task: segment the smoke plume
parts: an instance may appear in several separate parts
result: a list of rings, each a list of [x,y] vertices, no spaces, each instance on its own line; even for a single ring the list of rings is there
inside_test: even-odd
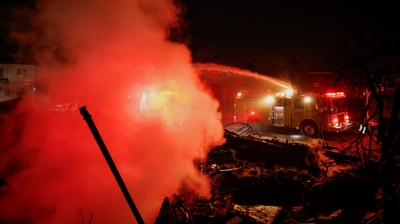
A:
[[[195,167],[193,160],[205,157],[209,149],[223,142],[223,130],[217,110],[219,104],[205,92],[198,79],[198,75],[191,62],[190,52],[185,45],[168,41],[168,29],[179,21],[180,7],[171,0],[117,0],[112,2],[103,0],[43,0],[37,2],[37,8],[29,13],[30,29],[16,29],[11,35],[27,53],[37,60],[37,76],[43,87],[36,92],[25,96],[12,113],[5,115],[2,122],[4,131],[9,134],[1,146],[2,176],[7,176],[7,183],[0,193],[0,221],[9,222],[48,223],[133,223],[134,218],[88,127],[79,112],[78,107],[86,106],[127,186],[138,209],[146,223],[154,223],[164,198],[178,192],[184,182],[186,188],[192,189],[204,198],[210,195],[209,181]]]

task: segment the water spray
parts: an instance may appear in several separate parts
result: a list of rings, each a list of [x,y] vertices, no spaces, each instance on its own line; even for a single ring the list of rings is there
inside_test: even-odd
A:
[[[86,109],[86,106],[82,106],[84,107],[79,108],[80,112],[87,123],[95,139],[113,174],[126,200],[130,208],[136,219],[139,224],[144,224],[144,222],[126,186],[108,150],[104,142],[101,137],[101,136],[94,123],[89,113]]]

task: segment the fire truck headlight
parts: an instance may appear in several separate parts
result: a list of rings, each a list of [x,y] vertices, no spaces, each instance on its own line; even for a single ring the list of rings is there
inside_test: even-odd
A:
[[[269,104],[274,102],[274,97],[272,96],[268,96],[265,101],[265,102]]]
[[[237,98],[240,98],[242,94],[243,93],[238,92],[240,93],[237,93]]]
[[[305,103],[307,103],[311,102],[311,98],[309,97],[305,97],[304,100]]]

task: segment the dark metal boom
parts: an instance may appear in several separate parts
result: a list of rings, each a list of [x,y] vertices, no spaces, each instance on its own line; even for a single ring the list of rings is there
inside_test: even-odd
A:
[[[79,108],[80,112],[87,123],[96,141],[102,152],[102,153],[106,160],[119,186],[130,208],[136,219],[139,224],[144,224],[144,222],[137,208],[134,203],[132,198],[114,162],[104,142],[101,137],[99,132],[96,127],[89,113],[86,109],[86,106],[82,106],[84,107]]]

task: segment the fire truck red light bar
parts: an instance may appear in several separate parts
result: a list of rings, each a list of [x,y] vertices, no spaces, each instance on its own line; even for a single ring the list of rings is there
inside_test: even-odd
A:
[[[342,92],[328,92],[327,94],[326,92],[326,97],[337,98],[341,98],[345,97],[345,94]]]

